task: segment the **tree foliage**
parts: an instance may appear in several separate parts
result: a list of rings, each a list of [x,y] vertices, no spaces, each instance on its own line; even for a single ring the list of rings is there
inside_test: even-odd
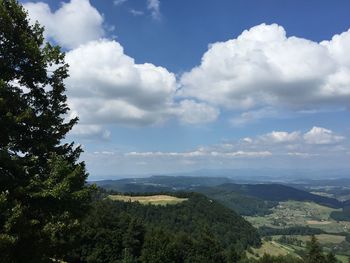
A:
[[[96,201],[91,211],[83,222],[78,245],[71,255],[69,262],[122,262],[126,260],[146,262],[230,262],[226,258],[232,258],[234,253],[241,254],[247,246],[260,244],[260,240],[256,230],[246,221],[234,212],[200,194],[181,194],[182,197],[188,197],[188,201],[176,205],[158,206],[118,201],[102,200]]]
[[[36,262],[45,261],[51,257],[59,257],[69,244],[70,234],[79,224],[79,219],[88,204],[90,189],[84,185],[87,177],[84,163],[77,161],[82,150],[71,143],[61,143],[70,129],[76,124],[77,119],[65,121],[68,110],[64,81],[68,76],[68,66],[64,61],[64,56],[59,47],[44,42],[43,29],[38,23],[30,25],[27,15],[22,6],[16,0],[0,0],[0,234],[0,254],[9,262]]]

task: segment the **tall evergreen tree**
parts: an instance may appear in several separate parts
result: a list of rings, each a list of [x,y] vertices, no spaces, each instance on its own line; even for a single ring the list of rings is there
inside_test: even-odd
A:
[[[64,61],[64,55],[58,46],[53,46],[44,42],[43,29],[38,23],[30,26],[26,12],[16,0],[0,0],[0,252],[2,261],[11,262],[43,262],[51,258],[62,258],[72,235],[66,235],[74,230],[79,224],[79,219],[87,206],[91,190],[85,184],[87,176],[84,163],[77,161],[82,150],[71,143],[61,143],[78,119],[64,121],[69,109],[66,102],[64,79],[68,77],[68,66]]]
[[[141,221],[133,218],[129,224],[128,228],[125,232],[123,239],[123,245],[125,248],[125,253],[126,251],[134,258],[138,258],[141,254],[142,247],[144,240],[145,231]]]
[[[312,236],[310,241],[308,242],[307,247],[307,251],[305,261],[307,263],[324,263],[326,262],[325,259],[324,255],[323,255],[321,247],[318,241],[315,236]]]
[[[203,231],[200,235],[196,243],[195,242],[196,256],[196,262],[209,263],[214,262],[218,263],[223,262],[221,263],[225,262],[225,257],[223,253],[223,249],[220,244],[218,240],[211,234],[209,230],[205,227]]]

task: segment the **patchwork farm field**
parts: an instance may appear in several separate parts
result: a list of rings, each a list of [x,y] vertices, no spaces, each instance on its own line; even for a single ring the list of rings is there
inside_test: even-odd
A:
[[[129,202],[138,202],[142,204],[161,205],[172,205],[180,203],[189,200],[186,198],[180,198],[168,195],[162,195],[142,196],[137,196],[117,195],[109,195],[108,198],[112,199],[110,200]]]
[[[271,241],[264,240],[262,246],[259,248],[253,248],[248,251],[247,256],[257,259],[261,257],[265,254],[268,254],[276,256],[281,255],[290,255],[295,257],[299,257],[301,256],[297,253],[306,249],[307,243],[310,239],[310,236],[291,235],[287,237],[295,242],[285,243],[281,241],[281,236],[273,236]],[[340,247],[345,243],[345,238],[344,236],[325,234],[316,235],[316,237],[322,246],[325,252],[328,252],[335,248]],[[348,262],[349,255],[346,255],[343,250],[336,254],[337,259],[344,263]]]
[[[326,232],[331,233],[340,233],[349,232],[350,222],[340,221],[336,221],[330,218],[330,213],[333,211],[342,211],[339,209],[335,209],[309,202],[289,201],[284,202],[280,202],[279,205],[271,209],[272,213],[268,215],[262,216],[245,217],[248,221],[252,223],[255,227],[267,226],[277,228],[283,228],[297,226],[309,226],[314,228],[318,228]]]
[[[337,258],[343,262],[347,262],[350,255],[350,245],[345,236],[350,233],[350,222],[344,221],[336,221],[330,218],[331,211],[339,211],[339,209],[335,209],[309,202],[288,201],[286,202],[280,202],[279,205],[271,209],[272,213],[268,215],[251,217],[250,216],[244,217],[257,228],[265,226],[278,229],[300,226],[308,226],[312,228],[317,228],[322,230],[326,233],[317,235],[316,237],[324,249],[325,252],[336,251]],[[264,240],[262,248],[257,249],[253,249],[249,255],[253,257],[259,257],[266,253],[274,255],[298,255],[298,251],[304,250],[311,237],[306,235],[288,235],[286,236],[277,235],[269,237],[270,240]]]

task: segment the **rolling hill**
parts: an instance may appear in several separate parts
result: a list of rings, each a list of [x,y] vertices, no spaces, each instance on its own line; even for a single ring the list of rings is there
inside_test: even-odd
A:
[[[258,232],[248,221],[233,211],[201,194],[193,193],[186,194],[173,194],[178,198],[187,199],[180,203],[167,205],[158,205],[128,201],[129,197],[124,200],[114,200],[103,198],[98,200],[94,203],[90,212],[82,224],[82,230],[78,238],[80,245],[71,254],[70,262],[81,262],[76,259],[83,259],[83,262],[230,262],[228,251],[237,251],[234,253],[241,253],[249,246],[259,246],[261,242]],[[126,256],[133,257],[133,261],[125,261]],[[146,196],[134,196],[134,198],[142,198]]]
[[[231,179],[223,177],[201,177],[179,176],[154,176],[146,178],[131,178],[119,180],[110,180],[93,182],[105,189],[125,193],[154,193],[184,191],[200,192],[234,210],[242,215],[261,215],[268,214],[270,209],[279,202],[291,200],[298,201],[308,201],[334,208],[343,208],[343,203],[333,198],[313,194],[302,189],[298,189],[293,187],[280,184],[235,184]]]
[[[292,187],[279,184],[225,184],[217,187],[219,189],[223,191],[230,191],[239,193],[244,195],[258,198],[263,200],[274,201],[286,201],[290,200],[299,201],[307,201],[314,202],[318,204],[328,206],[334,208],[339,208],[343,207],[343,203],[336,199],[318,195],[313,194],[303,190],[297,189]]]
[[[154,176],[143,178],[130,178],[115,180],[109,180],[93,181],[90,183],[94,183],[98,186],[103,188],[107,190],[112,190],[122,192],[152,192],[169,191],[188,190],[196,187],[203,186],[216,186],[228,183],[232,183],[231,179],[223,177],[203,177],[181,176],[162,176]]]

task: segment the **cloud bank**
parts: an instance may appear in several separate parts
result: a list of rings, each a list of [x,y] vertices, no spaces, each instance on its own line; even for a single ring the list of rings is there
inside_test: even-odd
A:
[[[275,131],[254,137],[255,138],[246,137],[233,142],[227,142],[215,145],[203,146],[195,150],[186,152],[130,152],[125,154],[126,156],[137,157],[167,157],[196,158],[200,157],[223,158],[255,158],[292,155],[300,157],[327,155],[334,149],[339,150],[341,145],[347,139],[343,136],[339,135],[328,129],[320,127],[313,127],[308,131],[304,132],[298,131],[294,131],[290,132],[286,131]],[[343,145],[344,152],[347,148]]]
[[[317,163],[317,169],[323,169],[329,167],[330,164],[339,164],[339,160],[343,161],[344,166],[348,167],[348,162],[344,161],[349,158],[349,145],[348,138],[338,134],[331,130],[321,127],[313,127],[305,131],[274,131],[252,137],[245,137],[231,141],[224,141],[218,144],[208,145],[203,145],[187,151],[115,151],[107,149],[87,154],[88,158],[95,163],[103,162],[103,164],[109,163],[111,167],[117,167],[129,171],[142,172],[146,171],[151,173],[157,172],[164,173],[184,171],[206,168],[250,168],[258,166],[262,167],[295,168],[306,168],[311,167],[316,168],[312,165]]]

